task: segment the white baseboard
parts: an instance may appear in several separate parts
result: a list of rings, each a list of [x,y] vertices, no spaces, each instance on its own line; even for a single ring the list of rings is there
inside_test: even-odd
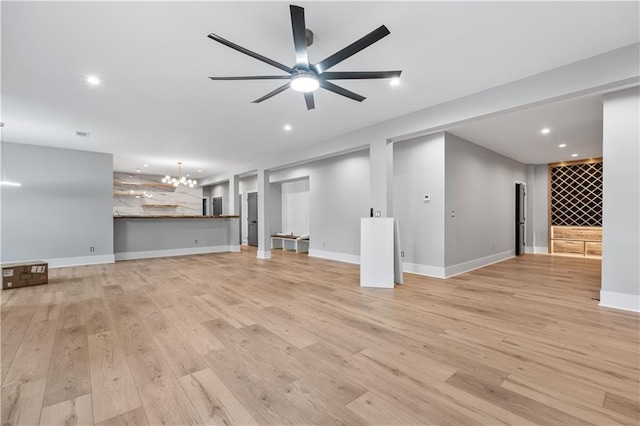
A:
[[[49,268],[55,268],[76,266],[89,265],[99,264],[114,263],[115,261],[114,255],[101,255],[97,256],[93,256],[73,257],[65,258],[43,259],[49,264]]]
[[[322,250],[310,249],[308,254],[310,257],[314,257],[331,260],[354,264],[360,264],[360,255],[355,255],[337,252],[333,252]]]
[[[525,248],[525,253],[530,254],[548,254],[548,247],[546,246],[528,246],[526,247]]]
[[[262,251],[263,250],[258,250],[257,253],[257,258],[260,259],[270,259],[271,257],[271,252],[270,250],[266,250]]]
[[[448,278],[493,264],[515,256],[514,250],[510,250],[481,258],[451,266],[445,267],[445,277]]]
[[[411,273],[426,276],[438,278],[445,278],[445,268],[435,266],[403,262],[403,272]]]
[[[640,312],[640,295],[637,295],[621,293],[605,291],[600,291],[600,301],[599,306],[637,312]]]
[[[126,252],[115,253],[115,261],[163,257],[168,257],[201,254],[227,252],[232,251],[229,246],[206,246],[204,247],[183,248],[177,249],[168,249],[144,251]]]
[[[237,245],[230,245],[229,247],[229,251],[232,252],[241,252],[241,249],[239,244],[235,244]]]

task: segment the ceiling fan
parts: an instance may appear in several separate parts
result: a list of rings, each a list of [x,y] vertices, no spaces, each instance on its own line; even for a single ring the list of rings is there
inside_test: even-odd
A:
[[[304,8],[290,4],[292,28],[296,59],[296,65],[290,67],[242,47],[215,34],[208,34],[209,38],[222,44],[286,72],[289,75],[219,77],[208,77],[212,80],[290,80],[285,84],[252,102],[260,103],[290,88],[303,93],[308,111],[315,108],[313,92],[321,87],[332,92],[360,102],[367,98],[332,83],[328,80],[373,79],[392,78],[399,77],[402,71],[367,71],[355,72],[351,71],[333,72],[327,70],[371,45],[390,34],[389,30],[383,25],[346,47],[315,64],[309,63],[307,47],[311,45],[313,38],[313,33],[306,29],[304,13]]]

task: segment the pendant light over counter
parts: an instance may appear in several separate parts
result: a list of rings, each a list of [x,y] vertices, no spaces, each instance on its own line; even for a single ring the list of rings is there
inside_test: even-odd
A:
[[[163,178],[161,182],[171,184],[175,187],[182,185],[192,188],[197,184],[197,180],[193,179],[189,179],[182,175],[182,169],[181,171],[182,162],[177,162],[178,166],[178,177],[176,178],[172,177],[168,175]]]

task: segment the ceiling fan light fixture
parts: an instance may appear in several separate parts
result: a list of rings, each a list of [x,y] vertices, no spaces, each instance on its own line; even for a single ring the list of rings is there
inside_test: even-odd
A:
[[[319,83],[317,78],[314,74],[309,72],[300,73],[292,77],[290,86],[294,90],[301,92],[313,92],[319,88]]]

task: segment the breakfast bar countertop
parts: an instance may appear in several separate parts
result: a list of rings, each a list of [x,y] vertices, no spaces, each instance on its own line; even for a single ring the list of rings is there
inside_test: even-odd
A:
[[[236,215],[221,215],[217,216],[205,215],[207,216],[201,215],[119,215],[121,216],[113,215],[114,219],[120,218],[133,219],[215,219],[236,218],[240,217]]]

